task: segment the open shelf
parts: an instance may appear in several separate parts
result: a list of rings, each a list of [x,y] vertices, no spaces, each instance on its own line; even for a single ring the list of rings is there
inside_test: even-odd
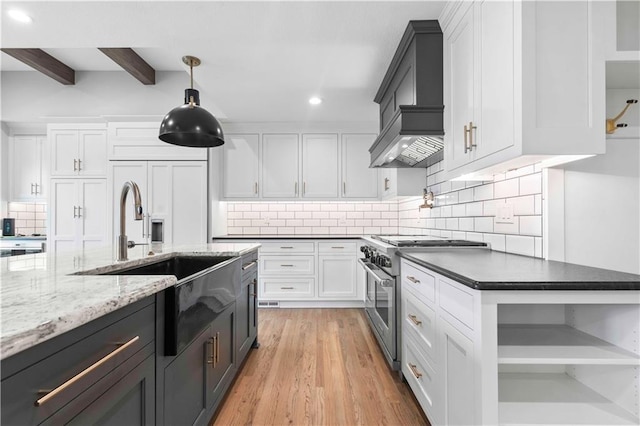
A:
[[[540,325],[524,324],[504,324],[498,326],[498,363],[503,364],[592,364],[615,365],[640,365],[640,356],[603,340],[566,325],[552,325],[544,324]]]
[[[625,410],[581,383],[564,374],[550,373],[500,373],[499,378],[499,425],[565,424],[569,425],[637,425],[639,421],[638,417]]]

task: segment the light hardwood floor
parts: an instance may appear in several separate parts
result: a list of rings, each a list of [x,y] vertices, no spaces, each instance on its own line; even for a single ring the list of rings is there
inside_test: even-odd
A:
[[[397,373],[389,370],[361,309],[261,309],[259,313],[259,350],[252,349],[244,366],[212,424],[219,425],[428,425],[405,383],[400,382]]]

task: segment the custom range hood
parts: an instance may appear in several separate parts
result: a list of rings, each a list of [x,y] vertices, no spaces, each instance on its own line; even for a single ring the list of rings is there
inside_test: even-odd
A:
[[[369,150],[371,154],[371,167],[427,167],[443,159],[443,38],[441,29],[437,20],[410,21],[374,100],[380,107],[380,134]]]

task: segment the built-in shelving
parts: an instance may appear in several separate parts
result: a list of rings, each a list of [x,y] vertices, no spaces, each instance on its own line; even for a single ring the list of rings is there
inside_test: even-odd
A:
[[[546,424],[589,425],[638,425],[639,418],[566,374],[556,373],[500,373],[499,378],[499,425],[535,425]]]
[[[589,334],[576,329],[567,325],[551,324],[503,324],[498,327],[498,364],[579,364],[630,365],[640,365],[640,356]]]

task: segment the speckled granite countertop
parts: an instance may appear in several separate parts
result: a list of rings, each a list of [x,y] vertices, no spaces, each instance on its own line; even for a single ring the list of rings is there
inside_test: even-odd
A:
[[[264,240],[279,239],[283,240],[286,239],[291,240],[300,239],[304,239],[323,240],[321,239],[337,240],[352,239],[357,240],[362,238],[364,236],[358,235],[327,235],[321,234],[315,235],[311,234],[307,235],[279,234],[257,234],[255,235],[225,235],[213,237],[213,240]]]
[[[178,246],[172,247],[165,245],[154,246],[157,255],[147,256],[148,247],[144,246],[129,250],[129,262],[115,262],[112,248],[90,250],[54,256],[50,253],[0,258],[0,307],[1,311],[0,334],[0,360],[16,353],[82,325],[143,298],[154,294],[177,283],[175,276],[123,276],[69,275],[79,272],[99,268],[104,271],[119,269],[125,266],[132,266],[174,256],[178,254],[220,256],[239,256],[257,249],[261,245],[249,243],[216,243]]]
[[[429,250],[415,251],[407,250],[397,251],[400,256],[475,289],[482,290],[640,290],[640,275],[578,265],[511,254],[484,249],[468,248],[434,248]]]

